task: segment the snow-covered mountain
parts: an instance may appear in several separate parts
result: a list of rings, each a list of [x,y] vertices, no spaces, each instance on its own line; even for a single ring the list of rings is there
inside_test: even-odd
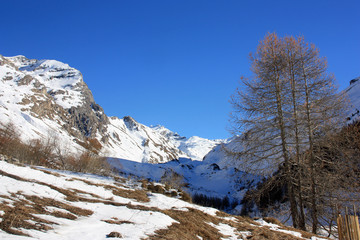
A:
[[[62,149],[66,149],[70,152],[76,152],[81,151],[85,148],[91,148],[105,156],[121,158],[139,162],[160,163],[184,157],[200,160],[216,145],[222,140],[209,140],[198,137],[184,138],[163,127],[148,127],[137,122],[131,117],[118,118],[106,116],[103,110],[95,101],[91,92],[84,81],[81,73],[67,64],[52,60],[41,60],[29,59],[23,56],[7,57],[0,56],[0,121],[1,125],[13,124],[23,140],[56,138]]]
[[[153,126],[152,128],[168,139],[181,151],[193,160],[197,160],[201,161],[206,154],[210,151],[216,146],[223,143],[227,142],[227,140],[218,139],[216,140],[211,140],[203,138],[197,136],[193,136],[189,138],[183,137],[178,134],[171,131],[163,126]]]

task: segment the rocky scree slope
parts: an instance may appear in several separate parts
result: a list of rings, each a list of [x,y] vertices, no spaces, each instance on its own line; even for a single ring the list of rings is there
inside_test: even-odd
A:
[[[199,160],[220,141],[215,141],[199,138],[184,138],[163,127],[148,127],[137,122],[131,117],[118,118],[106,116],[103,109],[94,101],[93,95],[84,81],[81,73],[68,65],[54,60],[41,60],[29,59],[23,56],[7,57],[0,56],[0,124],[5,125],[12,122],[24,141],[35,139],[56,138],[62,149],[67,149],[68,152],[74,153],[89,148],[100,153],[105,156],[121,158],[139,162],[160,163],[183,157]]]

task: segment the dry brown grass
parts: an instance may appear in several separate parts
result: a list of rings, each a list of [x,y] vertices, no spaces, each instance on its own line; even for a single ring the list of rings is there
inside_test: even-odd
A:
[[[93,214],[92,210],[85,209],[64,203],[50,198],[41,198],[37,196],[32,195],[32,196],[25,195],[26,199],[29,200],[34,203],[34,208],[37,208],[42,209],[47,206],[55,207],[57,208],[66,210],[73,214],[77,216],[88,216]],[[46,210],[44,213],[48,213]],[[63,215],[66,216],[68,215]]]
[[[150,200],[147,195],[146,191],[139,189],[126,189],[124,185],[118,182],[116,182],[112,185],[106,184],[100,184],[89,181],[84,179],[77,178],[73,178],[71,179],[81,181],[89,185],[100,187],[110,190],[111,190],[114,195],[118,196],[135,200],[141,202],[149,202]],[[94,196],[92,197],[101,198],[98,196]]]
[[[104,185],[105,184],[100,184],[92,182],[82,178],[73,177],[72,176],[71,181],[80,181],[86,183],[87,185],[94,186],[103,187]]]
[[[265,227],[258,227],[251,231],[251,235],[247,237],[247,239],[256,240],[269,240],[267,239],[276,240],[302,240],[302,238],[295,237],[295,236],[280,232],[271,230],[269,228]]]
[[[166,190],[165,189],[162,185],[156,184],[155,184],[152,182],[148,182],[144,187],[148,190],[154,193],[156,193],[165,194]]]
[[[211,223],[217,225],[220,223],[227,224],[237,230],[239,238],[243,237],[240,232],[251,232],[245,239],[260,240],[297,240],[301,239],[293,235],[269,229],[269,227],[259,225],[256,221],[247,217],[235,216],[222,212],[218,211],[215,216],[210,215],[195,209],[190,208],[189,211],[171,210],[161,210],[161,212],[169,216],[180,223],[173,223],[169,228],[156,231],[154,235],[151,236],[147,239],[197,239],[197,235],[205,239],[220,239],[225,237],[215,228],[208,224]],[[280,225],[281,229],[298,232],[302,233],[302,237],[306,238],[310,238],[315,235]],[[227,217],[232,217],[236,219],[234,222],[227,219]],[[276,222],[279,220],[273,219],[266,219],[269,221]]]
[[[173,223],[169,228],[165,229],[157,230],[154,235],[149,237],[149,239],[166,239],[170,240],[175,239],[184,239],[188,240],[197,239],[197,236],[207,239],[211,240],[220,239],[224,236],[218,232],[220,231],[207,223],[219,224],[220,221],[219,218],[212,216],[201,211],[195,209],[189,208],[188,211],[172,210],[173,209],[161,211],[180,223]]]
[[[114,217],[108,220],[101,220],[103,221],[110,224],[114,224],[118,225],[125,224],[134,224],[133,222],[124,220],[119,220],[118,218]]]
[[[301,233],[303,238],[311,239],[311,237],[316,236],[314,237],[318,237],[318,236],[310,232],[305,231],[297,229],[296,229],[292,227],[285,226],[283,225],[282,229],[290,231],[295,231]],[[330,239],[331,238],[323,237],[322,235],[322,238],[326,239]]]
[[[143,211],[161,212],[162,212],[162,210],[158,208],[154,207],[149,207],[142,205],[137,205],[129,203],[124,205],[125,206],[130,209],[138,210]]]
[[[221,211],[217,211],[216,214],[216,216],[224,218],[222,217],[231,217],[233,216],[229,214]]]
[[[187,202],[191,203],[192,202],[192,198],[191,198],[190,194],[186,193],[188,192],[181,191],[180,194],[181,195],[180,199]]]
[[[117,196],[118,196],[126,198],[133,199],[140,202],[148,202],[150,201],[149,197],[148,197],[146,192],[142,190],[136,190],[118,189],[113,189],[112,193]]]
[[[126,183],[126,179],[122,177],[116,176],[113,177],[115,182],[124,183]]]
[[[50,175],[56,176],[57,177],[61,177],[65,175],[62,175],[56,172],[49,171],[44,169],[35,168],[33,169],[38,170]]]
[[[268,223],[270,223],[278,225],[282,227],[284,226],[279,220],[273,217],[265,217],[262,219]]]
[[[0,203],[0,210],[4,211],[3,219],[0,224],[0,229],[10,234],[23,235],[29,236],[18,229],[32,229],[40,231],[46,231],[53,228],[51,226],[57,223],[49,221],[36,216],[36,214],[50,215],[56,217],[64,218],[74,220],[79,216],[88,216],[92,214],[92,211],[73,206],[53,199],[34,196],[25,195],[19,192],[7,198],[13,201],[13,203]],[[54,207],[67,210],[69,212],[57,211],[49,211],[46,207]]]

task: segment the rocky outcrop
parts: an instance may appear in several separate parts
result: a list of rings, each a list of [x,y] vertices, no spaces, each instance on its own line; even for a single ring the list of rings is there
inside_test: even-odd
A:
[[[129,116],[125,116],[123,119],[126,126],[129,130],[134,131],[138,131],[139,129],[139,125],[133,118]]]
[[[85,82],[81,81],[74,87],[81,92],[83,97],[83,101],[82,105],[78,106],[72,106],[68,111],[70,116],[68,120],[68,127],[73,127],[77,129],[81,132],[84,137],[95,137],[97,132],[101,135],[105,134],[109,121],[106,115],[100,105],[95,102],[92,94]]]
[[[68,110],[69,116],[67,120],[67,124],[65,127],[68,129],[72,127],[76,128],[84,137],[95,137],[97,132],[102,135],[106,133],[107,125],[109,122],[108,117],[104,113],[101,107],[95,103],[86,103],[80,107],[72,107]]]

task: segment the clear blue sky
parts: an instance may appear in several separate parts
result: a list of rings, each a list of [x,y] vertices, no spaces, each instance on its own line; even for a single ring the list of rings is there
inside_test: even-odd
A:
[[[0,54],[5,56],[24,55],[29,58],[42,59],[56,59],[80,70],[93,93],[96,102],[100,104],[108,115],[122,117],[128,115],[147,125],[160,124],[187,137],[195,135],[212,139],[230,137],[227,131],[228,123],[228,116],[231,110],[228,100],[236,88],[241,75],[250,76],[248,54],[256,49],[258,42],[269,32],[276,32],[280,35],[304,35],[307,41],[314,43],[320,50],[321,55],[328,58],[330,72],[334,73],[337,78],[340,89],[344,89],[350,80],[360,75],[360,0],[310,0],[295,1],[217,0],[155,0],[81,1],[1,0],[0,41]]]

